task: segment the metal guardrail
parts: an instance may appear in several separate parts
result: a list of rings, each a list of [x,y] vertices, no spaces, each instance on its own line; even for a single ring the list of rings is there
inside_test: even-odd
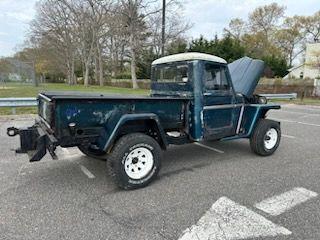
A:
[[[259,94],[259,96],[262,96],[267,98],[268,99],[291,99],[289,100],[296,99],[297,97],[297,93],[289,93],[287,94]]]
[[[12,111],[12,114],[16,114],[16,107],[30,107],[37,106],[38,104],[37,98],[0,98],[0,107],[11,107]]]
[[[32,98],[28,97],[30,98],[0,98],[0,107],[11,107],[12,109],[12,114],[16,114],[16,107],[30,107],[37,106],[38,104],[37,98]],[[297,97],[297,93],[290,93],[288,94],[258,94],[267,98],[268,99],[296,99]]]
[[[0,98],[0,107],[24,107],[33,106],[37,106],[38,102],[37,103],[37,98]]]

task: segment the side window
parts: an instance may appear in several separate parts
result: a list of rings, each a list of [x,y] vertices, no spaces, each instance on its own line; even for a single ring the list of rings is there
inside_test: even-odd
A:
[[[189,81],[188,78],[188,65],[186,64],[167,64],[163,66],[156,66],[154,72],[155,79],[157,82],[166,83],[186,83]]]
[[[178,65],[177,68],[177,82],[188,82],[188,66],[186,65]]]
[[[207,63],[206,65],[205,63],[204,80],[204,84],[205,90],[229,90],[230,88],[229,84],[228,83],[226,74],[225,69],[225,67],[223,67],[212,64]]]

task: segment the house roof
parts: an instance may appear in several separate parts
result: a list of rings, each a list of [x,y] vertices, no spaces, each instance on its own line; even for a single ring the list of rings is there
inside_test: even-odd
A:
[[[156,60],[152,62],[152,65],[162,64],[166,63],[182,61],[198,60],[202,60],[209,61],[213,62],[226,64],[227,63],[224,59],[217,56],[212,55],[208,54],[194,52],[190,52],[188,53],[184,53],[176,54],[168,56],[163,57]]]

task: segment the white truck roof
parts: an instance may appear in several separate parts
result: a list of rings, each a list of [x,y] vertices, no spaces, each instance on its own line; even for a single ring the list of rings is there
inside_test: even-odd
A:
[[[152,65],[162,64],[166,63],[182,61],[198,60],[202,60],[209,61],[213,62],[226,64],[227,63],[224,59],[217,56],[212,55],[208,54],[201,53],[195,52],[189,52],[187,53],[183,53],[166,56],[158,59],[152,62]]]

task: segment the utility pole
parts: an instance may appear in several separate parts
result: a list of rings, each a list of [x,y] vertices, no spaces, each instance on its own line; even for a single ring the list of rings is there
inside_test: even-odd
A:
[[[163,57],[165,53],[165,31],[166,15],[166,0],[163,0],[162,15],[162,36],[161,49],[161,53]]]

